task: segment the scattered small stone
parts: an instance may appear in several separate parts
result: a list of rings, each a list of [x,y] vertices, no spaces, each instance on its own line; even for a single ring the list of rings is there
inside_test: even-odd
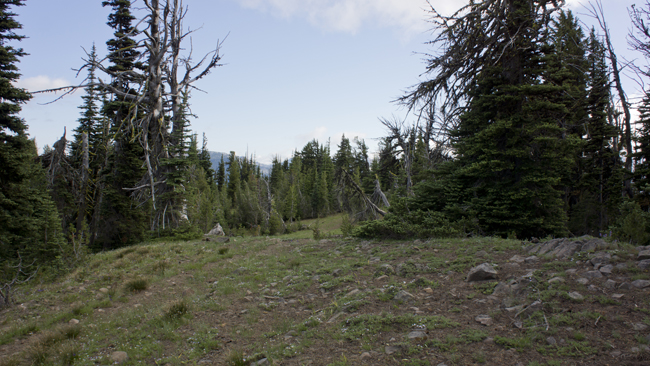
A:
[[[539,260],[539,258],[538,257],[533,255],[528,257],[524,259],[525,264],[533,264],[538,262]]]
[[[336,270],[332,271],[332,275],[335,277],[338,277],[342,275],[343,271],[342,269],[334,269]]]
[[[484,263],[470,270],[466,279],[467,282],[488,280],[491,279],[496,279],[497,275],[497,271],[488,263]]]
[[[624,298],[624,294],[612,294],[611,296],[612,298],[617,300],[622,298],[623,296]]]
[[[599,268],[599,270],[602,274],[607,275],[611,274],[614,268],[614,266],[610,264],[608,265],[606,265]]]
[[[524,257],[520,255],[515,255],[509,259],[509,261],[517,263],[523,263],[525,261],[525,257]]]
[[[382,275],[382,276],[376,278],[377,281],[381,281],[385,280],[389,278],[390,277],[386,275]]]
[[[571,299],[578,301],[580,301],[584,300],[584,296],[577,292],[569,292],[568,295]]]
[[[493,319],[488,315],[478,315],[475,319],[475,321],[485,326],[488,326],[493,324]]]
[[[631,349],[630,347],[630,352],[633,353],[638,353],[640,352],[640,348],[636,347],[632,347]]]
[[[126,352],[120,351],[116,351],[111,354],[110,359],[115,363],[119,364],[123,363],[128,360],[128,355]]]
[[[637,260],[646,260],[650,259],[650,250],[643,250],[641,251],[640,251],[637,257]]]
[[[411,294],[406,291],[402,290],[395,295],[394,300],[401,302],[407,302],[412,301],[415,297]]]
[[[474,254],[475,256],[475,257],[479,258],[487,256],[487,252],[483,250],[481,250],[479,251]]]
[[[589,285],[587,289],[590,291],[594,292],[598,292],[599,290],[597,286],[596,288],[596,286],[592,284],[593,285]]]
[[[327,321],[327,323],[332,323],[336,321],[336,319],[337,319],[341,316],[345,314],[344,312],[340,312],[336,314]]]
[[[623,282],[618,288],[624,290],[632,290],[634,288],[631,284],[627,282]]]
[[[513,326],[518,329],[523,329],[523,322],[522,322],[518,320],[513,323]]]
[[[366,360],[371,358],[371,357],[370,353],[366,352],[363,352],[360,356],[360,360]]]
[[[422,290],[428,294],[433,294],[434,292],[434,290],[432,288],[428,287],[429,288],[424,288],[426,289]]]
[[[637,288],[642,289],[650,286],[650,280],[636,280],[632,282],[632,285]]]
[[[576,282],[582,285],[584,285],[588,284],[589,280],[586,278],[583,277],[576,279]]]
[[[572,275],[576,273],[577,271],[577,269],[569,269],[565,270],[565,273],[568,274]]]
[[[648,329],[648,326],[642,323],[633,323],[632,326],[633,330],[638,331],[644,331]]]
[[[428,339],[428,337],[426,333],[422,331],[411,331],[407,336],[408,339],[411,340],[419,342],[420,341],[424,341]]]
[[[232,273],[235,275],[243,274],[244,273],[248,271],[247,268],[243,267],[239,267],[239,268],[233,271]]]
[[[72,325],[76,325],[80,323],[81,322],[77,319],[71,319],[68,323]]]
[[[400,347],[398,346],[386,346],[385,351],[385,352],[387,355],[391,355],[400,351]]]
[[[509,312],[518,312],[522,310],[523,309],[523,305],[518,305],[516,306],[510,307],[506,307],[505,310]]]
[[[393,266],[389,264],[382,264],[376,272],[376,274],[383,275],[395,274],[395,270]]]
[[[134,304],[134,308],[138,308],[142,306],[142,304],[136,303],[138,304]]]
[[[353,296],[361,292],[359,289],[355,289],[351,291],[346,295],[348,297]]]
[[[637,266],[641,269],[646,269],[650,268],[650,259],[645,259],[647,260],[642,260],[637,263]],[[622,264],[626,264],[624,263],[619,263]]]
[[[106,294],[110,291],[106,288],[101,288],[100,287],[99,292]]]
[[[546,338],[547,344],[550,345],[556,345],[557,343],[556,339],[555,338],[551,336],[551,337]]]
[[[591,279],[596,278],[602,278],[603,276],[601,272],[596,270],[592,271],[589,271],[584,274],[585,278]]]
[[[549,280],[548,281],[549,284],[557,283],[561,283],[565,282],[565,279],[561,277],[554,277]]]
[[[605,288],[612,289],[616,288],[617,282],[614,281],[610,279],[608,279],[603,285]]]
[[[274,287],[278,285],[277,284],[276,282],[273,282],[269,284],[270,287]]]
[[[620,357],[622,354],[622,352],[617,350],[615,351],[610,352],[610,356],[614,358]]]
[[[263,358],[255,362],[251,363],[251,366],[265,366],[270,365],[270,364],[267,358]]]

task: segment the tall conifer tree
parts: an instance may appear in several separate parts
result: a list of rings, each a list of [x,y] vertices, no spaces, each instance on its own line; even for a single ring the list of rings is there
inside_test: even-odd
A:
[[[17,65],[20,57],[26,55],[22,48],[16,48],[10,43],[22,40],[24,36],[16,34],[15,30],[23,28],[15,19],[16,14],[10,11],[11,6],[23,6],[23,0],[0,0],[0,190],[0,260],[3,267],[7,262],[12,264],[18,260],[19,255],[24,259],[23,265],[35,259],[39,265],[50,263],[56,259],[60,246],[64,245],[61,230],[61,223],[56,209],[49,195],[44,171],[36,162],[36,148],[33,141],[28,140],[26,123],[17,115],[21,109],[21,104],[26,102],[32,97],[28,92],[13,85],[20,77]]]

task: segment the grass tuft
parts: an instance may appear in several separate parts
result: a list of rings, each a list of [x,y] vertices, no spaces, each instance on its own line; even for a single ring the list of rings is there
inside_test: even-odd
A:
[[[126,291],[131,292],[138,292],[146,290],[148,287],[148,281],[145,279],[133,279],[135,280],[128,281],[124,286]]]
[[[164,317],[166,320],[173,321],[177,320],[183,317],[185,314],[189,313],[190,309],[189,305],[184,300],[180,300],[169,307],[165,313]]]

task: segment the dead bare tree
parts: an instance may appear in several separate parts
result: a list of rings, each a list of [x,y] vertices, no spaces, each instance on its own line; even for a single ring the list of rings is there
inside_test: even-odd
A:
[[[371,214],[376,220],[377,215],[386,216],[386,211],[382,210],[373,200],[366,195],[361,187],[357,184],[349,173],[343,169],[339,180],[337,189],[339,193],[345,192],[347,187],[351,188],[354,196],[356,196],[360,201],[363,208],[360,212],[352,213],[357,218],[362,218],[369,217]],[[383,201],[383,203],[388,206],[388,201],[381,190],[378,181],[376,182],[375,193],[372,195]]]
[[[589,11],[591,16],[596,19],[603,34],[614,81],[614,85],[617,92],[621,108],[623,109],[624,139],[624,144],[626,151],[625,167],[628,172],[632,172],[633,158],[632,136],[631,121],[631,107],[621,81],[621,67],[611,41],[610,31],[605,19],[601,0],[596,0],[589,3]],[[631,179],[629,176],[625,181],[625,189],[628,196],[632,196]]]
[[[22,257],[18,253],[18,262],[14,267],[7,262],[4,263],[4,267],[0,279],[0,308],[11,306],[14,302],[14,296],[15,286],[21,284],[28,282],[37,274],[38,268],[31,272],[26,272],[27,268],[34,266],[35,260],[31,265],[24,266]]]
[[[399,150],[395,151],[395,154],[401,155],[403,165],[406,176],[406,187],[407,195],[413,195],[412,186],[413,186],[412,177],[412,172],[415,149],[415,140],[414,136],[418,126],[408,125],[404,122],[394,117],[392,119],[380,118],[380,122],[388,129],[390,133],[387,137],[391,143],[394,141]]]
[[[92,60],[89,54],[79,72],[88,67],[93,67],[110,76],[112,82],[105,82],[100,77],[94,86],[101,92],[111,94],[131,103],[128,115],[123,118],[121,123],[134,131],[144,151],[144,163],[146,173],[136,187],[124,187],[139,202],[150,201],[152,205],[151,224],[152,231],[167,224],[178,222],[178,210],[183,204],[178,202],[161,202],[161,196],[174,189],[165,181],[170,169],[161,162],[170,157],[170,148],[181,143],[178,136],[182,136],[183,104],[183,95],[193,89],[198,89],[192,84],[208,75],[214,68],[221,66],[220,61],[222,57],[220,51],[223,41],[217,40],[215,48],[206,54],[197,62],[192,61],[192,47],[188,55],[182,56],[184,42],[193,31],[184,29],[183,22],[188,9],[183,6],[182,0],[143,0],[147,14],[138,24],[146,24],[145,30],[133,32],[144,35],[133,47],[143,49],[140,62],[145,61],[147,66],[145,70],[114,71],[105,65],[107,58],[100,60]],[[77,89],[92,86],[84,81],[80,85],[42,91],[40,92],[65,91],[65,95]],[[130,85],[130,88],[120,88],[116,85]],[[137,34],[128,34],[124,37],[131,37]]]

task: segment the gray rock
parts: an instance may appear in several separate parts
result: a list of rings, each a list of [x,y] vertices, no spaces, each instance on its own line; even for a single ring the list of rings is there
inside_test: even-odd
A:
[[[385,348],[385,352],[387,355],[391,355],[395,353],[400,352],[401,348],[402,347],[396,346],[386,346]]]
[[[589,279],[602,278],[603,276],[601,272],[599,271],[589,271],[584,274],[585,279],[586,278]]]
[[[650,268],[650,259],[645,259],[647,260],[642,260],[637,263],[637,266],[641,269],[646,269]]]
[[[577,292],[569,292],[568,295],[570,298],[576,301],[580,301],[584,300],[584,296]]]
[[[592,238],[592,239],[587,240],[582,246],[580,250],[582,252],[591,251],[604,250],[609,248],[613,246],[609,243],[608,243],[601,239],[596,238]]]
[[[488,280],[497,278],[497,272],[489,263],[484,263],[480,265],[471,269],[468,274],[466,280],[467,282]]]
[[[370,359],[372,357],[370,353],[366,352],[363,352],[360,356],[360,360],[362,360],[362,361]]]
[[[411,331],[407,336],[408,339],[414,341],[424,341],[428,339],[428,337],[426,333],[422,331]]]
[[[648,280],[636,280],[632,282],[632,285],[637,288],[642,289],[650,286],[650,281]]]
[[[599,268],[599,270],[602,274],[607,275],[611,274],[614,268],[614,266],[610,264],[603,266]]]
[[[641,251],[640,251],[637,257],[637,260],[646,260],[650,259],[650,250],[643,250]]]
[[[617,288],[624,290],[631,290],[635,288],[628,282],[624,282]]]
[[[582,243],[578,241],[574,242],[564,242],[554,250],[549,253],[548,254],[554,257],[563,259],[568,258],[572,256],[582,247]]]
[[[332,271],[332,275],[335,277],[338,277],[342,275],[343,271],[343,270],[339,268],[340,269],[336,269]]]
[[[487,252],[483,250],[481,250],[477,252],[474,255],[475,257],[480,258],[487,256]]]
[[[376,276],[385,275],[395,274],[395,269],[389,264],[382,264],[379,268],[375,273]]]
[[[206,235],[215,236],[225,236],[223,229],[219,223],[215,224],[217,225]]]
[[[113,363],[121,364],[122,363],[126,362],[128,359],[128,355],[126,352],[120,351],[116,351],[112,353],[111,352],[110,358]]]
[[[509,259],[509,261],[521,264],[522,263],[523,263],[525,259],[526,258],[520,255],[515,255]]]
[[[611,254],[603,252],[600,252],[595,255],[589,262],[594,266],[603,265],[609,264],[609,263],[611,259]]]
[[[566,272],[564,273],[571,275],[575,274],[577,271],[577,269],[568,269],[564,271]]]
[[[68,323],[72,325],[76,325],[80,323],[80,321],[76,319],[71,319]]]
[[[610,279],[608,279],[604,284],[603,286],[606,288],[611,289],[615,289],[617,284],[616,282]]]
[[[594,292],[598,292],[599,290],[597,286],[593,285],[594,284],[588,286],[588,290]]]
[[[556,345],[557,343],[557,342],[554,337],[548,337],[547,339],[546,337],[547,344],[550,345]]]
[[[242,274],[248,271],[248,269],[244,267],[239,267],[239,268],[233,271],[232,274],[237,275]]]
[[[642,323],[633,323],[632,326],[633,330],[636,331],[644,331],[648,329],[648,326]]]
[[[530,256],[524,259],[524,263],[527,264],[534,264],[538,262],[539,260],[539,258],[537,256],[533,255],[534,256]]]
[[[408,302],[413,300],[416,298],[411,294],[406,291],[402,290],[395,295],[394,300],[398,301],[399,302]]]
[[[590,281],[586,278],[581,277],[576,280],[576,282],[580,284],[585,285]]]
[[[549,280],[548,281],[549,284],[557,283],[561,283],[565,282],[565,279],[561,277],[554,277]]]
[[[493,319],[488,315],[478,315],[477,317],[476,315],[475,321],[485,326],[488,326],[493,324]]]
[[[619,270],[623,270],[627,269],[627,263],[623,263],[625,262],[621,263],[618,263],[616,266],[617,269]],[[650,261],[649,260],[648,265],[650,265]]]
[[[617,358],[621,356],[622,354],[622,352],[617,350],[618,351],[614,351],[610,352],[610,356],[614,358]]]
[[[252,366],[263,366],[270,365],[270,364],[267,358],[263,358],[259,360],[250,364]]]

